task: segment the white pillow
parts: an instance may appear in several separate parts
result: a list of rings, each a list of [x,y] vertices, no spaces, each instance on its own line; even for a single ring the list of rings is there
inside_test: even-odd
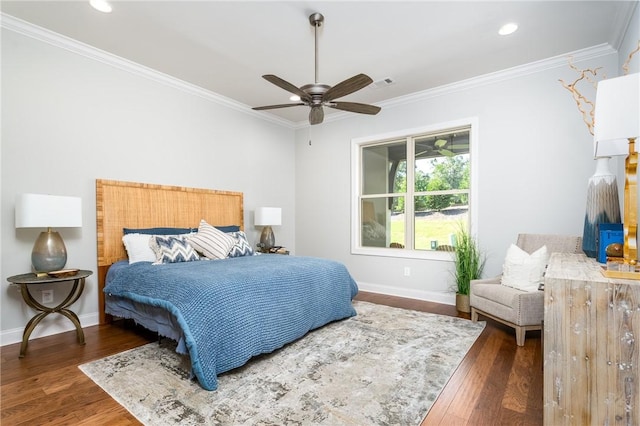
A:
[[[207,258],[212,259],[222,259],[226,258],[232,248],[236,243],[236,239],[233,237],[217,229],[213,226],[209,224],[204,220],[201,220],[197,233],[188,235],[187,240],[196,250]]]
[[[149,262],[156,262],[156,256],[150,245],[150,239],[154,236],[149,234],[131,233],[129,234],[125,234],[122,239],[127,252],[130,264],[144,261]]]
[[[517,246],[513,244],[508,249],[505,261],[503,267],[503,273],[501,281],[503,285],[526,291],[537,291],[539,285],[542,281],[546,266],[548,262],[549,256],[546,246],[542,247],[531,254],[529,254]]]

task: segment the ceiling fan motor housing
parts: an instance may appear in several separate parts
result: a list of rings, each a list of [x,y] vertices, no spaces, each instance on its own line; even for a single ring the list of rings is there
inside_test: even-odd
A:
[[[332,87],[324,84],[308,84],[301,87],[300,89],[311,96],[311,100],[310,105],[321,105],[323,101],[323,95]]]

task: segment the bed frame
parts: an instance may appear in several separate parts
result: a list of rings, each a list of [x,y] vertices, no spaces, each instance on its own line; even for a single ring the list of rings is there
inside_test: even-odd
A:
[[[99,318],[100,324],[111,323],[111,316],[105,313],[105,299],[103,290],[108,269],[114,262],[128,258],[122,241],[123,228],[182,227],[190,227],[197,228],[201,219],[205,219],[210,224],[219,226],[237,225],[244,230],[243,192],[235,192],[117,181],[96,179],[96,213],[98,268]]]

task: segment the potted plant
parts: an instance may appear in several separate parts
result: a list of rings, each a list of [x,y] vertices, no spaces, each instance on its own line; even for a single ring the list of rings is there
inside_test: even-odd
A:
[[[485,259],[480,250],[475,239],[462,224],[456,235],[455,258],[455,267],[454,274],[456,290],[456,307],[458,311],[468,313],[470,312],[470,303],[469,299],[470,281],[481,277],[485,263]]]

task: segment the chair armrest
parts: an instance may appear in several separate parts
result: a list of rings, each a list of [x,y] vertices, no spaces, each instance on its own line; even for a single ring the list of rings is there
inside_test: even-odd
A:
[[[519,298],[521,303],[524,304],[538,303],[544,300],[544,291],[536,290],[537,291],[523,292],[515,296]]]

